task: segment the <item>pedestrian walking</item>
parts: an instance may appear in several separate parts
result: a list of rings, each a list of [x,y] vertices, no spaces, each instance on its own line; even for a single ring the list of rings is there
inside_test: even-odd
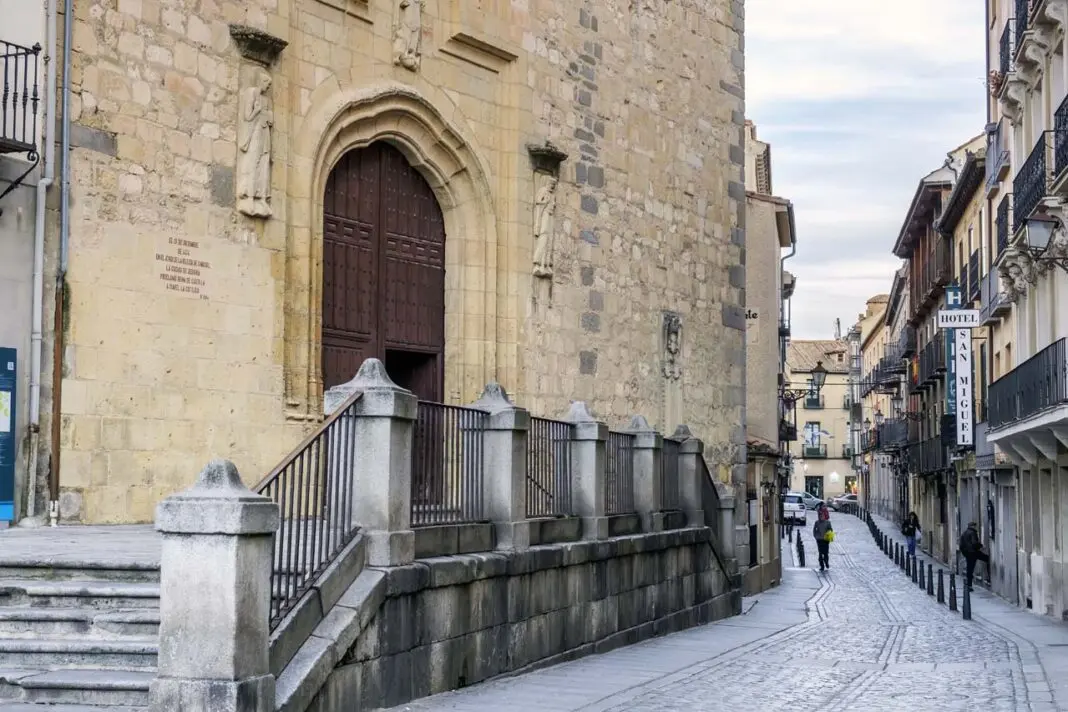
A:
[[[829,546],[834,537],[834,532],[830,520],[829,510],[825,504],[821,504],[818,511],[818,519],[813,528],[813,535],[817,545],[820,571],[822,572],[829,569]]]
[[[905,520],[902,526],[901,532],[906,537],[907,547],[907,552],[909,556],[915,558],[917,545],[922,535],[922,532],[918,516],[914,511],[910,511]]]
[[[969,522],[967,529],[961,536],[959,542],[959,550],[966,560],[966,570],[965,585],[968,589],[972,589],[973,576],[977,561],[984,561],[989,569],[990,556],[983,552],[976,522]]]

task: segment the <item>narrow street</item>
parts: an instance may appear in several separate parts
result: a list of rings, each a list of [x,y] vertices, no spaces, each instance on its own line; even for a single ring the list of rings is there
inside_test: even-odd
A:
[[[1050,680],[1064,680],[1068,661],[1068,627],[1017,610],[979,590],[973,598],[974,620],[966,621],[917,587],[876,548],[865,524],[852,515],[834,514],[832,520],[838,535],[831,549],[831,572],[822,576],[813,570],[816,550],[809,529],[804,530],[808,569],[785,566],[783,586],[745,601],[745,615],[634,646],[397,707],[410,712],[520,710],[668,712],[697,710],[776,709],[809,710],[1005,710],[1068,710],[1068,689],[1051,689]]]

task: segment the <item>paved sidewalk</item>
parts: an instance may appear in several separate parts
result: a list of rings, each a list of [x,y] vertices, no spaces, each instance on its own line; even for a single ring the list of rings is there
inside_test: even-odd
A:
[[[980,587],[975,587],[970,595],[973,620],[1013,640],[1020,648],[1033,651],[1051,687],[1052,700],[1057,710],[1068,710],[1068,624],[1045,617],[1014,605]],[[894,541],[904,544],[905,538],[895,523],[877,515],[871,515],[877,526]],[[926,563],[931,563],[936,571],[944,565],[924,554],[917,557]],[[958,576],[958,598],[963,597],[963,576]]]
[[[918,588],[876,546],[865,524],[852,515],[832,514],[837,537],[831,548],[830,571],[823,576],[814,572],[815,548],[810,526],[795,530],[793,552],[800,534],[809,568],[786,565],[781,588],[744,601],[748,614],[601,655],[432,697],[395,708],[415,712],[527,710],[569,712],[697,712],[725,710],[852,710],[868,712],[932,711],[1043,712],[1067,708],[1053,679],[1063,678],[1068,649],[1061,627],[1030,616],[1034,628],[1024,627],[1011,607],[976,595],[974,620],[967,622]]]

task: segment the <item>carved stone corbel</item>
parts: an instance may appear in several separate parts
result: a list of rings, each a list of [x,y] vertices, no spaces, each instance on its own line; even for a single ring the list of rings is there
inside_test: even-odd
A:
[[[1068,0],[1047,0],[1043,15],[1055,28],[1065,28],[1068,24]]]
[[[1023,52],[1026,58],[1036,65],[1037,70],[1041,72],[1051,48],[1057,29],[1056,25],[1048,25],[1036,24],[1031,31],[1029,40],[1025,40]]]
[[[1001,101],[1003,113],[1009,118],[1012,124],[1019,125],[1022,118],[1024,104],[1026,97],[1028,86],[1026,78],[1019,76],[1018,72],[1011,74],[1007,77],[1005,89],[1001,97]]]
[[[274,36],[262,30],[247,25],[237,24],[230,24],[229,28],[231,37],[243,57],[269,68],[275,61],[288,44],[285,40]]]

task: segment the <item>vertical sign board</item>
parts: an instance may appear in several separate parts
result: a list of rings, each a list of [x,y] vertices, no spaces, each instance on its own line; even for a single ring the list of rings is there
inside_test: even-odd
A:
[[[16,376],[17,350],[9,348],[0,348],[0,521],[14,521],[14,506],[16,442],[15,422],[16,414]]]
[[[958,328],[952,331],[955,343],[956,425],[957,435],[956,442],[958,446],[973,446],[973,355],[971,341],[971,333],[969,329]]]
[[[955,376],[956,372],[955,337],[956,330],[945,330],[946,364],[946,397],[945,412],[949,415],[956,415],[957,400],[956,389],[957,384]],[[962,300],[960,288],[956,286],[946,287],[946,310],[962,309]]]

